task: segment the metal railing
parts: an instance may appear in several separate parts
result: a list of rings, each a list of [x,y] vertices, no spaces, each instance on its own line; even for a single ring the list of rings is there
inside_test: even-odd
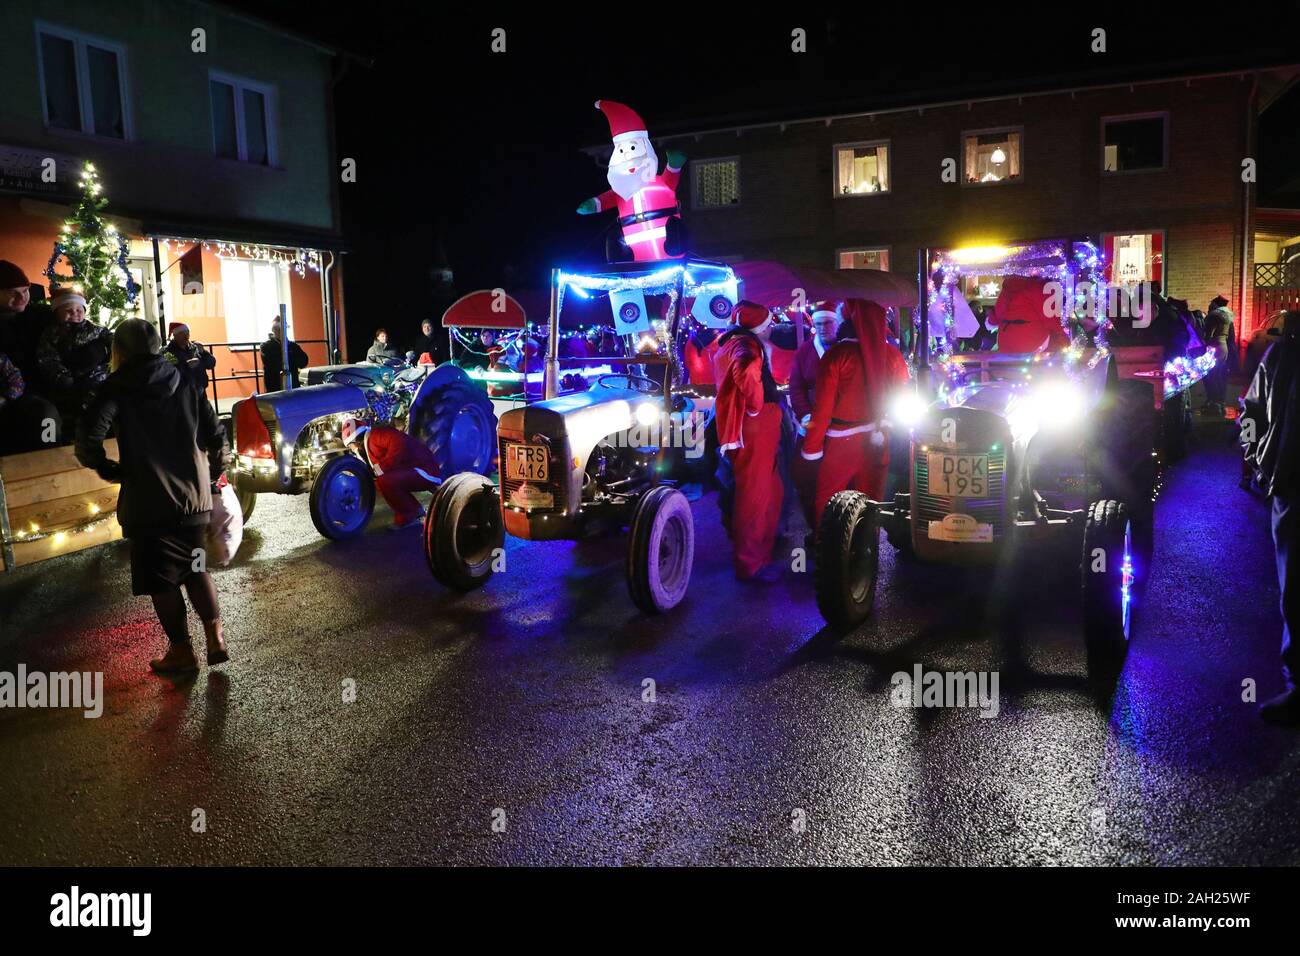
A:
[[[231,351],[238,350],[251,352],[253,357],[253,369],[247,370],[231,369],[231,374],[224,376],[213,374],[218,370],[214,367],[209,373],[209,388],[214,409],[218,405],[218,382],[240,382],[253,379],[253,392],[260,392],[262,388],[263,371],[260,364],[262,342],[219,342],[206,344],[200,343],[201,347],[209,354],[214,354],[213,349],[224,348]],[[326,351],[326,364],[330,363],[332,357],[328,354],[329,344],[328,339],[293,339],[295,343],[301,346],[319,344],[324,346]]]

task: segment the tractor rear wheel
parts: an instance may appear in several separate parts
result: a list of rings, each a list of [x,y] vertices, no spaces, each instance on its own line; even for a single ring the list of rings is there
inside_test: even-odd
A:
[[[1093,503],[1089,509],[1084,534],[1082,561],[1083,624],[1089,675],[1093,680],[1109,680],[1117,676],[1127,653],[1132,632],[1131,612],[1136,570],[1133,559],[1133,523],[1124,504],[1114,500],[1101,500]]]

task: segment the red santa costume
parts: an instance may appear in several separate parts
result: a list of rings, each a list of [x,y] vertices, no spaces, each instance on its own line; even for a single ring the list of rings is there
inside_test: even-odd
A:
[[[732,319],[736,326],[721,337],[715,363],[717,394],[715,408],[719,448],[731,462],[735,478],[735,500],[730,529],[735,551],[735,571],[738,579],[754,578],[771,558],[783,502],[784,489],[777,462],[781,430],[780,396],[767,364],[765,346],[759,335],[773,322],[766,307],[742,300],[735,308]]]
[[[617,207],[623,238],[632,252],[635,261],[651,261],[672,258],[665,247],[668,220],[680,218],[676,192],[682,166],[680,162],[674,167],[672,152],[664,172],[658,175],[658,158],[650,141],[644,121],[630,108],[614,101],[600,100],[595,104],[608,118],[614,148],[609,161],[607,176],[611,189],[583,203],[578,209],[579,214],[591,214]]]
[[[1059,302],[1051,302],[1058,293],[1048,286],[1055,280],[1011,275],[1005,277],[995,306],[998,331],[997,349],[1002,353],[1026,353],[1046,349],[1065,348],[1069,343],[1059,318]]]
[[[851,337],[840,339],[826,354],[820,364],[815,390],[817,400],[804,438],[802,458],[820,462],[815,499],[815,527],[819,527],[825,505],[832,495],[847,488],[865,492],[874,500],[883,499],[889,459],[887,438],[881,424],[889,389],[908,380],[908,369],[904,357],[886,343],[886,311],[875,303],[850,298],[840,308],[841,317],[852,329]]]
[[[350,420],[343,423],[342,436],[345,445],[361,443],[375,476],[377,489],[394,512],[394,525],[404,526],[418,519],[423,513],[423,508],[413,494],[418,491],[434,491],[439,487],[438,466],[430,449],[416,437],[387,425],[369,426],[362,422]]]
[[[830,347],[823,344],[814,330],[799,347],[795,355],[789,380],[789,396],[796,419],[801,424],[810,419],[815,405],[815,388],[820,362]],[[801,453],[792,464],[792,479],[799,496],[805,519],[814,528],[817,477],[821,461],[805,459]],[[834,303],[824,302],[816,305],[812,314],[812,323],[827,316],[838,318]],[[798,450],[802,452],[804,438],[801,434],[798,440]]]

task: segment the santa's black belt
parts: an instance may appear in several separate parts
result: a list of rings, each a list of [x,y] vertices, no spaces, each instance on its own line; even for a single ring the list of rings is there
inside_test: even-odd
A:
[[[620,218],[618,223],[622,226],[629,226],[659,218],[678,214],[680,210],[680,203],[673,206],[655,210],[645,211]]]
[[[837,427],[857,427],[869,424],[868,422],[859,420],[844,420],[832,417],[829,425]]]

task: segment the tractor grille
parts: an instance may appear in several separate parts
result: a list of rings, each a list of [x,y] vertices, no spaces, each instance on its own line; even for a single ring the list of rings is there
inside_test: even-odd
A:
[[[929,494],[922,490],[928,488],[928,458],[918,448],[915,454],[915,492],[913,497],[914,513],[923,534],[928,522],[941,520],[949,514],[958,513],[969,515],[979,523],[992,525],[993,540],[1000,541],[1005,532],[1005,480],[1006,462],[1005,451],[988,452],[988,482],[989,498],[957,498]],[[962,449],[962,453],[978,453],[973,450]]]
[[[532,486],[553,494],[554,504],[550,507],[541,508],[537,507],[528,509],[528,513],[541,513],[564,512],[567,507],[567,468],[565,459],[556,457],[553,448],[549,463],[549,480],[544,483],[531,482]],[[506,464],[506,446],[508,442],[518,443],[525,440],[521,435],[499,435],[499,466],[502,472],[502,499],[503,507],[514,507],[511,503],[513,493],[526,482],[520,480],[507,480],[504,476]]]

